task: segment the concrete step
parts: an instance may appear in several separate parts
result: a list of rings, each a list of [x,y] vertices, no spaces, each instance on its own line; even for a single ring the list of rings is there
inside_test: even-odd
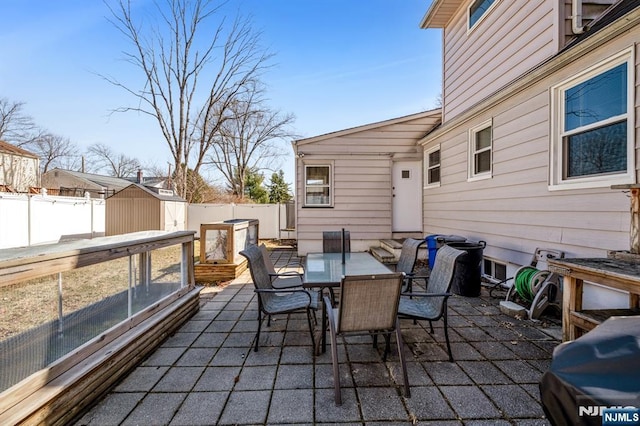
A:
[[[392,239],[384,239],[380,241],[380,247],[390,253],[394,256],[396,260],[399,258],[401,252],[402,246],[402,242],[398,240]]]
[[[395,265],[397,262],[397,258],[393,254],[381,247],[370,247],[370,251],[373,256],[379,261],[385,264],[390,265]]]

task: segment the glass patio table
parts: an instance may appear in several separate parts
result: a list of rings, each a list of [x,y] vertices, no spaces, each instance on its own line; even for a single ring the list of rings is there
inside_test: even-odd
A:
[[[344,253],[344,264],[342,253],[310,253],[305,257],[304,264],[303,287],[308,288],[319,288],[323,290],[326,288],[339,287],[343,276],[388,274],[392,272],[388,267],[374,258],[371,254],[364,252]],[[324,303],[321,300],[322,308],[322,323],[321,338],[322,352],[326,352],[326,312]]]

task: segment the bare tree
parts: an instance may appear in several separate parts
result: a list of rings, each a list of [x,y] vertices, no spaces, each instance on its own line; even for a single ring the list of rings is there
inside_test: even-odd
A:
[[[35,154],[40,158],[40,167],[42,174],[53,168],[56,167],[67,169],[77,169],[80,159],[78,155],[79,148],[67,138],[47,132],[42,131],[39,135],[31,140],[22,145],[24,147]]]
[[[37,130],[32,118],[23,111],[24,103],[10,101],[5,98],[0,98],[0,139],[21,146],[32,140]]]
[[[116,9],[110,7],[113,25],[133,44],[133,52],[125,52],[126,60],[141,71],[145,83],[143,88],[136,89],[110,77],[103,77],[137,98],[137,106],[120,108],[115,111],[135,111],[155,118],[173,157],[176,185],[179,195],[187,197],[188,170],[198,174],[206,155],[212,146],[215,134],[226,118],[229,107],[251,82],[257,80],[272,55],[259,46],[259,33],[253,31],[249,19],[236,18],[227,28],[225,16],[215,22],[213,18],[222,13],[221,6],[210,0],[159,0],[155,2],[157,23],[154,27],[145,26],[145,22],[153,22],[153,17],[143,22],[132,15],[131,0],[119,0]]]
[[[87,147],[87,158],[89,167],[92,171],[105,173],[110,176],[123,178],[127,177],[134,176],[139,169],[143,169],[138,159],[114,152],[111,148],[103,144],[95,144]]]
[[[219,126],[215,134],[215,142],[212,149],[207,157],[207,164],[212,164],[224,177],[228,186],[234,195],[242,196],[245,192],[246,178],[252,171],[261,170],[274,170],[279,166],[279,162],[285,151],[281,145],[285,139],[296,137],[289,129],[295,118],[292,114],[283,114],[266,106],[262,91],[258,84],[250,84],[250,90],[246,92],[229,106],[227,119]]]

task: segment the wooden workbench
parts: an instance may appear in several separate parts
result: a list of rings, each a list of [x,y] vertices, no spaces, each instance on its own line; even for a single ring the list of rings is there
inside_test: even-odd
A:
[[[592,329],[611,316],[640,315],[640,263],[618,258],[575,258],[571,259],[548,259],[548,270],[564,276],[563,293],[563,341],[574,340],[585,332]],[[584,281],[595,283],[611,288],[629,292],[629,309],[617,309],[583,310],[582,303]]]

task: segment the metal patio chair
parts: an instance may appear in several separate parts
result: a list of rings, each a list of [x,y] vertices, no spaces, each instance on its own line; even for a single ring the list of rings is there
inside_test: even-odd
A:
[[[259,248],[262,253],[265,266],[270,277],[274,288],[283,289],[301,287],[303,283],[303,275],[296,271],[290,271],[280,272],[276,271],[275,266],[271,260],[268,250],[264,244],[260,244]]]
[[[409,318],[415,321],[420,320],[429,320],[430,332],[433,333],[433,326],[431,322],[443,319],[444,323],[444,332],[450,363],[453,359],[448,333],[447,306],[447,301],[451,294],[449,293],[453,280],[456,260],[461,256],[467,253],[444,244],[437,252],[434,266],[429,279],[426,292],[417,292],[403,293],[399,301],[398,314],[400,318]]]
[[[410,391],[403,349],[403,343],[397,313],[403,278],[403,273],[390,273],[381,275],[374,275],[347,276],[342,279],[340,287],[340,300],[338,308],[334,308],[328,296],[324,297],[330,332],[334,381],[335,401],[336,405],[342,405],[337,345],[337,336],[369,334],[375,335],[384,334],[386,344],[383,358],[385,362],[390,346],[390,335],[395,332],[399,357],[403,375],[406,398],[410,396]]]
[[[408,238],[403,241],[401,252],[396,265],[395,270],[398,272],[403,272],[405,275],[403,292],[412,292],[412,285],[414,280],[423,280],[426,286],[429,276],[427,275],[417,275],[414,271],[415,265],[417,261],[418,253],[421,246],[424,245],[425,241],[412,238]]]
[[[295,289],[279,289],[273,288],[271,278],[267,270],[261,250],[256,245],[251,245],[239,253],[248,260],[250,272],[258,298],[258,327],[256,335],[254,351],[258,351],[259,338],[264,314],[270,317],[277,314],[287,314],[297,312],[306,312],[312,344],[315,349],[315,341],[313,331],[312,318],[312,314],[311,310],[317,310],[319,306],[320,297],[318,292],[309,291],[301,288]]]
[[[323,253],[342,253],[342,231],[323,231]],[[345,230],[345,242],[344,240],[345,252],[351,252],[350,243],[350,232]]]

